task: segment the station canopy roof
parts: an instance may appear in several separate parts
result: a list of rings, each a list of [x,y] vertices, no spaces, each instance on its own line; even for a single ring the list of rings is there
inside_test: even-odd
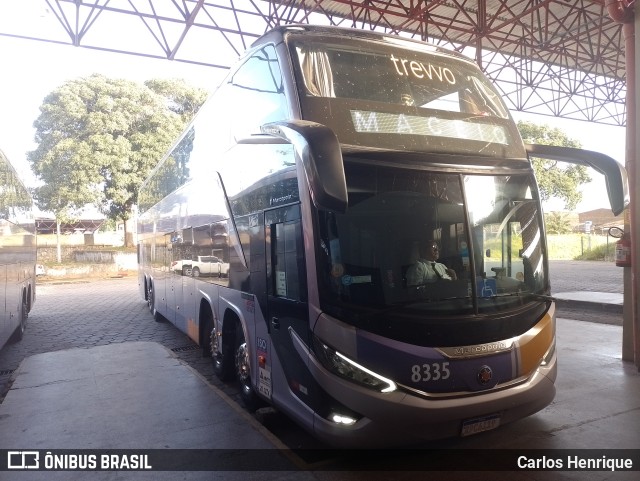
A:
[[[100,228],[105,221],[105,219],[97,219],[93,220],[89,219],[84,219],[76,221],[61,223],[60,229],[62,234],[68,235],[75,233],[93,234]],[[36,218],[36,226],[37,234],[56,234],[56,223],[55,219]]]
[[[362,3],[349,0],[190,0],[155,2],[76,0],[34,0],[0,2],[0,35],[32,39],[227,69],[258,36],[277,25],[295,23],[332,24],[350,28],[374,29],[417,38],[458,50],[473,58],[496,84],[512,110],[615,125],[625,125],[625,67],[623,26],[611,18],[607,4],[617,7],[617,11],[632,12],[634,0],[370,0]]]

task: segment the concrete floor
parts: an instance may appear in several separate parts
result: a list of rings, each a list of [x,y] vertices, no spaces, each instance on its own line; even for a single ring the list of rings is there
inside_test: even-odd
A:
[[[638,479],[640,461],[640,376],[635,366],[621,361],[620,349],[621,327],[559,318],[557,327],[559,367],[556,398],[551,405],[531,417],[476,436],[430,444],[423,451],[374,453],[368,459],[377,460],[375,471],[360,471],[356,462],[354,470],[344,470],[349,457],[339,451],[319,464],[310,464],[289,450],[255,419],[167,349],[154,342],[127,342],[82,349],[71,349],[34,355],[24,359],[14,376],[15,380],[0,408],[0,450],[33,450],[90,449],[100,453],[110,449],[185,449],[178,461],[167,456],[153,459],[178,471],[130,472],[24,472],[0,471],[1,480],[79,479],[214,479],[211,472],[188,471],[191,460],[204,455],[216,479],[314,479],[318,480],[429,479],[429,459],[437,459],[436,447],[451,450],[441,453],[455,460],[445,472],[437,472],[437,479],[449,480],[473,477],[474,481],[484,479],[543,480],[581,480]],[[566,457],[574,448],[581,455],[596,457],[632,457],[636,472],[519,470],[494,472],[483,471],[496,463],[491,458],[517,455]],[[0,459],[0,469],[6,466],[7,459]]]

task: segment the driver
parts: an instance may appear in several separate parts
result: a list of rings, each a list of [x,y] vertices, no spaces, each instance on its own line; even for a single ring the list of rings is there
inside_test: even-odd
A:
[[[454,270],[447,268],[444,264],[437,262],[439,255],[439,249],[438,245],[435,241],[431,240],[425,245],[421,246],[420,250],[421,258],[416,261],[416,263],[409,267],[406,275],[407,281],[407,286],[416,286],[437,281],[438,279],[449,280],[456,280],[457,276]]]

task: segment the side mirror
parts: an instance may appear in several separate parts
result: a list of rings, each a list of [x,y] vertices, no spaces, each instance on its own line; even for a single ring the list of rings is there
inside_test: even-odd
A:
[[[341,149],[336,135],[330,128],[318,123],[299,120],[274,122],[262,126],[262,132],[280,138],[285,139],[293,145],[297,158],[302,162],[308,183],[310,187],[312,200],[318,208],[342,213],[346,211],[348,204],[348,197]]]
[[[609,227],[608,232],[611,237],[617,238],[621,238],[625,235],[624,230],[619,227],[613,226],[615,227]]]
[[[534,144],[525,144],[525,147],[530,157],[536,157],[582,165],[589,166],[605,176],[605,180],[611,208],[614,215],[619,215],[629,203],[629,190],[626,169],[611,157],[597,152],[581,149],[557,146]]]

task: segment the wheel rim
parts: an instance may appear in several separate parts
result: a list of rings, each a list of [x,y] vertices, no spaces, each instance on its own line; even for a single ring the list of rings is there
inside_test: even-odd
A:
[[[243,390],[247,392],[251,390],[250,377],[250,368],[248,350],[246,342],[242,342],[238,347],[236,351],[236,355],[235,360],[237,376],[240,384]]]
[[[26,329],[26,325],[28,316],[28,309],[26,301],[23,301],[22,306],[21,318],[20,323],[20,329],[22,333],[23,335]]]
[[[211,353],[215,363],[218,368],[221,364],[221,355],[219,351],[219,340],[216,329],[212,328],[210,335],[209,342]]]
[[[150,285],[147,289],[147,302],[149,310],[152,311],[153,307],[153,290],[151,286]]]

